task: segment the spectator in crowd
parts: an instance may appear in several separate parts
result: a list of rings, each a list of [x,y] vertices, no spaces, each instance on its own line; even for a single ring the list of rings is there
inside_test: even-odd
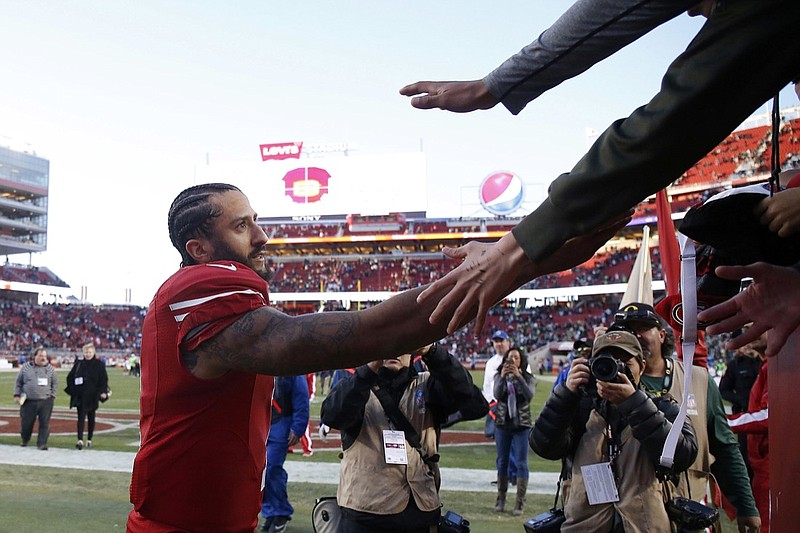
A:
[[[487,438],[494,438],[495,430],[495,409],[496,401],[494,393],[494,383],[499,369],[505,356],[509,350],[511,345],[509,335],[503,330],[496,330],[492,336],[492,345],[494,353],[487,359],[484,370],[482,394],[489,404],[490,410],[486,418],[485,429],[484,433]]]
[[[510,466],[510,456],[514,458],[516,485],[517,490],[515,503],[512,513],[516,516],[522,515],[529,477],[528,466],[528,434],[532,425],[530,403],[535,391],[536,379],[528,370],[528,365],[520,350],[515,348],[507,351],[496,374],[494,381],[494,396],[496,400],[495,412],[496,416],[495,440],[497,455],[497,498],[494,511],[502,512],[505,508]]]
[[[687,413],[697,437],[698,451],[697,457],[688,470],[688,476],[682,476],[676,494],[700,501],[705,497],[709,480],[709,474],[713,474],[722,491],[736,510],[736,518],[740,532],[757,532],[762,524],[754,501],[748,475],[737,441],[728,424],[718,387],[705,368],[692,364],[692,385]],[[641,381],[645,390],[657,396],[668,394],[677,400],[683,402],[684,368],[683,363],[672,358],[676,342],[671,329],[650,305],[639,302],[627,304],[616,316],[614,324],[627,328],[635,333],[644,351],[646,366]]]
[[[39,347],[34,350],[32,360],[22,365],[16,379],[13,396],[16,403],[20,405],[21,433],[21,446],[27,446],[31,438],[35,422],[38,418],[37,449],[42,450],[48,450],[47,444],[50,430],[50,420],[57,388],[58,378],[53,367],[50,363],[45,348]]]
[[[295,510],[289,501],[287,490],[288,475],[284,467],[288,449],[297,444],[308,426],[309,416],[309,401],[308,386],[305,376],[290,376],[288,377],[276,377],[273,392],[271,422],[267,443],[267,466],[262,508],[262,514],[265,520],[261,530],[281,533],[286,530],[287,524],[291,519]]]
[[[468,322],[477,308],[476,333],[482,329],[487,312],[520,276],[534,278],[523,273],[547,258],[580,231],[597,228],[670,183],[711,150],[752,113],[800,73],[800,42],[793,37],[800,18],[800,3],[793,0],[702,2],[686,1],[584,0],[576,2],[540,37],[484,79],[470,82],[418,82],[400,89],[402,95],[415,96],[410,104],[421,109],[437,108],[458,112],[488,109],[501,102],[513,113],[518,113],[529,102],[567,78],[575,76],[689,7],[692,15],[701,13],[709,18],[683,52],[668,68],[659,91],[649,103],[635,110],[628,118],[614,122],[595,142],[573,169],[552,182],[548,198],[508,234],[493,244],[472,242],[457,249],[444,248],[446,256],[463,261],[456,269],[434,283],[419,296],[422,303],[429,297],[442,298],[430,318],[433,323],[446,322],[450,333]],[[747,66],[748,82],[743,90],[741,82],[743,64]],[[658,169],[643,179],[643,169]]]
[[[437,342],[419,350],[429,371],[418,373],[411,364],[413,353],[371,362],[337,384],[322,404],[321,419],[323,423],[341,431],[343,452],[337,498],[342,510],[342,533],[379,533],[383,532],[426,533],[439,522],[440,514],[438,452],[438,431],[442,422],[462,404],[481,394],[473,385],[469,372]]]
[[[530,445],[535,452],[546,459],[566,460],[565,484],[570,487],[563,498],[566,521],[561,528],[561,532],[612,531],[617,513],[621,519],[624,530],[629,533],[638,532],[671,531],[670,522],[665,509],[662,482],[658,474],[660,456],[668,434],[679,412],[679,405],[669,396],[658,397],[642,390],[640,380],[647,365],[642,347],[635,336],[629,332],[611,330],[596,337],[591,355],[603,352],[624,363],[626,370],[618,373],[616,381],[592,380],[588,360],[584,357],[575,357],[566,382],[554,389],[537,419],[530,434]],[[687,469],[699,451],[691,423],[687,419],[678,438],[672,470],[663,474],[677,474]],[[618,496],[603,498],[597,487],[604,483],[616,485]],[[590,477],[602,480],[596,483],[585,481]]]
[[[748,443],[747,449],[749,458],[749,462],[753,470],[753,475],[751,484],[757,508],[761,516],[762,526],[762,531],[769,531],[770,515],[769,462],[769,445],[768,440],[769,416],[768,381],[768,359],[763,356],[766,349],[766,334],[762,334],[757,340],[750,343],[745,347],[753,350],[760,354],[761,369],[752,388],[747,409],[736,414],[728,415],[730,425],[735,434],[746,436]]]
[[[762,364],[761,356],[751,343],[735,351],[735,355],[727,364],[726,370],[720,379],[719,388],[722,398],[731,403],[731,410],[733,414],[741,413],[748,408],[751,389],[759,374]],[[752,480],[753,472],[748,460],[747,445],[747,436],[741,433],[738,435],[740,448],[749,476]]]
[[[99,407],[99,403],[107,400],[110,392],[107,373],[104,363],[97,358],[94,343],[88,343],[82,346],[83,358],[77,358],[67,377],[67,386],[65,391],[70,397],[70,408],[77,407],[77,440],[76,447],[79,451],[84,448],[84,427],[87,427],[87,439],[85,446],[91,449],[96,420],[96,412]]]

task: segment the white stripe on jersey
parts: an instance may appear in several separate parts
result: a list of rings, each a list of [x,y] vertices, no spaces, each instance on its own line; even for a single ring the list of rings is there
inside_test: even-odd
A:
[[[188,308],[200,305],[212,300],[237,294],[258,295],[264,297],[260,292],[250,289],[247,290],[233,291],[226,292],[189,300],[174,303],[169,305],[169,309],[172,311],[182,310]],[[187,313],[178,314],[174,316],[176,322],[180,322],[189,314]]]
[[[752,423],[757,422],[768,420],[768,408],[756,412],[750,413],[746,413],[739,417],[729,421],[729,425],[732,427],[736,427],[741,426]]]

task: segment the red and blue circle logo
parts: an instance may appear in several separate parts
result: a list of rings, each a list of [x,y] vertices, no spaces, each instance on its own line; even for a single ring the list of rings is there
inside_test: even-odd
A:
[[[503,171],[499,171],[491,174],[484,178],[479,188],[480,203],[486,210],[495,215],[505,216],[511,214],[515,211],[520,208],[524,198],[524,185],[520,177],[511,172]]]

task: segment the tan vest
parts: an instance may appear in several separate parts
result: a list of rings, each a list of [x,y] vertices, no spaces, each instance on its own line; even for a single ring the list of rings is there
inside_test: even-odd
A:
[[[573,462],[572,478],[569,490],[569,497],[565,499],[565,510],[566,520],[560,530],[564,532],[611,531],[616,510],[622,518],[626,533],[655,533],[671,531],[670,522],[665,510],[661,482],[656,479],[654,466],[632,434],[630,427],[626,427],[620,435],[621,442],[620,453],[617,457],[615,471],[620,478],[617,483],[619,502],[590,505],[588,499],[580,466],[608,461],[608,441],[605,436],[607,424],[599,414],[593,410],[586,425],[586,431],[579,443]]]
[[[361,431],[354,443],[343,453],[337,497],[339,505],[353,510],[382,515],[395,514],[404,510],[408,504],[410,493],[414,497],[417,507],[423,511],[432,511],[441,507],[433,471],[423,462],[419,453],[406,441],[407,465],[386,464],[383,443],[383,430],[390,429],[388,419],[377,397],[371,392],[365,407],[364,419]],[[423,449],[430,455],[437,453],[437,442],[433,419],[430,411],[423,408],[425,383],[431,374],[423,371],[409,384],[400,401],[399,407],[419,435]]]
[[[698,447],[697,457],[688,470],[688,476],[690,480],[691,498],[697,501],[702,501],[706,496],[708,480],[710,475],[710,466],[714,460],[709,447],[707,412],[708,384],[708,371],[704,368],[693,365],[691,391],[687,413],[694,430]],[[669,392],[679,404],[683,404],[683,397],[685,373],[683,363],[674,360],[674,371],[672,384]],[[679,486],[673,492],[673,496],[689,497],[686,481],[686,474],[681,474]]]

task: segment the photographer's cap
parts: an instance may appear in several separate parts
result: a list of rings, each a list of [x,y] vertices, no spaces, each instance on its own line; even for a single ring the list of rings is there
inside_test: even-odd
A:
[[[643,360],[643,354],[641,346],[637,338],[634,334],[624,331],[614,330],[597,336],[594,342],[592,350],[592,356],[596,355],[597,353],[606,348],[615,347],[624,351],[640,360]]]
[[[494,332],[492,336],[492,340],[509,340],[509,336],[508,335],[505,331],[501,330],[498,330]]]
[[[643,324],[663,329],[664,327],[661,319],[652,306],[644,303],[635,302],[626,305],[616,313],[614,323],[622,325]]]

